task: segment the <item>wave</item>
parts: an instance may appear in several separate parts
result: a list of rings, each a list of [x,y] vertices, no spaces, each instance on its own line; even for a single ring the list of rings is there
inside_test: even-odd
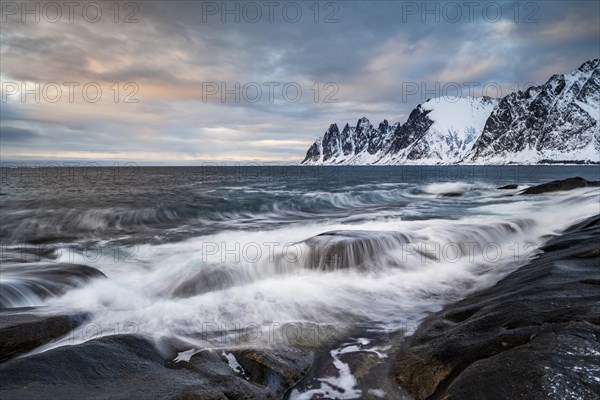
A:
[[[0,230],[0,241],[11,243],[64,243],[85,240],[121,239],[131,242],[143,243],[151,240],[180,240],[184,237],[219,231],[235,225],[242,228],[259,229],[279,224],[327,219],[334,220],[355,215],[361,216],[350,220],[372,219],[374,212],[396,210],[392,215],[396,216],[404,209],[409,217],[417,199],[426,208],[432,200],[429,195],[451,195],[464,194],[469,191],[490,189],[482,184],[458,183],[434,184],[411,188],[403,184],[382,184],[360,185],[350,191],[303,190],[289,190],[242,187],[221,188],[194,192],[175,204],[160,204],[150,207],[112,206],[84,208],[80,207],[70,208],[51,204],[40,207],[30,206],[22,210],[8,203],[2,211],[3,224]]]
[[[375,330],[393,331],[409,324],[416,324],[429,313],[476,290],[489,286],[524,263],[551,237],[573,223],[597,213],[598,190],[586,189],[543,197],[511,197],[474,207],[477,213],[454,219],[403,220],[399,219],[368,221],[351,224],[325,221],[291,224],[277,228],[248,231],[231,229],[172,243],[139,246],[134,264],[102,258],[93,265],[109,278],[94,280],[43,301],[47,308],[56,312],[85,311],[98,326],[129,322],[137,324],[140,333],[153,339],[161,349],[174,342],[196,348],[248,343],[237,334],[250,326],[264,327],[260,342],[285,340],[286,324],[333,324],[341,330],[363,323]],[[82,255],[70,261],[85,264]]]
[[[476,184],[461,182],[444,182],[442,183],[433,183],[425,186],[421,188],[421,192],[429,194],[451,196],[458,196],[463,194],[469,191],[477,189],[492,189],[495,187],[492,185],[482,183]]]
[[[96,269],[85,265],[67,264],[30,263],[25,265],[19,264],[1,264],[0,269],[0,308],[29,307],[42,305],[45,299],[64,294],[69,290],[83,285],[93,279],[100,278],[106,278],[104,274]]]

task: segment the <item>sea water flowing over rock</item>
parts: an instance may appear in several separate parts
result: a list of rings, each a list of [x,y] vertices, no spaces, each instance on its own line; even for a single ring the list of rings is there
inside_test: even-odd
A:
[[[2,210],[2,260],[0,272],[3,305],[0,328],[0,397],[7,398],[231,398],[235,399],[394,398],[410,397],[414,387],[391,373],[407,340],[428,317],[453,303],[485,291],[518,271],[541,252],[563,247],[578,237],[557,241],[563,230],[598,213],[598,169],[592,166],[557,167],[545,166],[531,170],[505,166],[493,171],[478,167],[442,169],[414,167],[326,167],[313,176],[314,168],[280,169],[252,169],[252,176],[267,172],[269,178],[224,182],[228,175],[192,168],[140,168],[132,185],[112,184],[104,180],[90,181],[70,191],[54,180],[31,185],[9,172]],[[81,219],[69,220],[74,202],[81,204]],[[594,262],[594,248],[577,256]],[[595,288],[590,277],[582,278],[590,292]],[[572,261],[563,265],[579,279]],[[539,318],[559,318],[561,314],[539,314]],[[456,313],[454,325],[467,314]]]
[[[416,399],[436,398],[453,399],[477,398],[496,399],[517,398],[546,399],[596,399],[600,390],[600,310],[598,306],[600,275],[600,214],[573,227],[541,248],[543,252],[522,268],[503,279],[494,286],[448,307],[434,317],[428,318],[410,340],[410,346],[398,352],[392,374],[401,386],[409,390]]]

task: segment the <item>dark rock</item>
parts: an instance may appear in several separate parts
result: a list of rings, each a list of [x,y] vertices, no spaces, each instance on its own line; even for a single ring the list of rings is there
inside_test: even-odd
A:
[[[341,143],[340,134],[337,124],[331,124],[329,128],[326,132],[323,138],[323,144],[322,148],[323,154],[323,160],[325,161],[337,155],[341,147]]]
[[[304,163],[308,161],[318,161],[321,155],[321,151],[320,146],[321,142],[322,141],[318,140],[310,147],[303,162]]]
[[[152,395],[156,398],[165,398],[167,393],[182,382],[177,380],[177,372],[163,368],[163,360],[150,343],[141,338],[124,336],[96,339],[76,346],[64,346],[28,357],[15,359],[0,365],[0,374],[2,378],[1,397],[5,399],[84,398],[100,397],[105,398],[148,398]],[[182,392],[189,388],[183,385]]]
[[[358,120],[356,126],[345,125],[341,133],[336,124],[331,124],[329,128],[325,133],[323,138],[318,138],[309,149],[302,163],[313,162],[319,161],[321,154],[323,157],[322,162],[337,163],[339,159],[346,157],[351,157],[360,153],[376,154],[388,149],[394,137],[399,124],[389,126],[388,121],[384,120],[376,130],[367,118],[364,117]]]
[[[251,382],[268,388],[279,397],[283,396],[286,390],[294,385],[308,372],[312,365],[313,359],[313,354],[301,349],[287,347],[283,348],[259,349],[251,349],[231,352],[235,357],[244,370],[245,374]]]
[[[451,383],[446,391],[448,399],[484,398],[489,399],[597,399],[599,385],[594,380],[594,373],[597,374],[598,356],[585,351],[594,350],[598,347],[590,347],[590,343],[597,343],[599,336],[598,331],[592,324],[585,322],[575,322],[549,328],[533,334],[531,340],[521,346],[512,348],[508,351],[498,353],[489,359],[479,360],[470,365]],[[583,350],[577,353],[576,349]]]
[[[354,130],[351,130],[349,124],[346,124],[343,129],[341,133],[341,139],[342,151],[344,155],[346,155],[351,154],[354,150],[354,146],[355,144],[353,138]]]
[[[354,140],[355,144],[354,149],[354,154],[358,154],[367,148],[371,137],[378,134],[377,132],[370,123],[370,121],[366,117],[362,117],[364,118],[359,119],[357,123],[356,128],[354,132]],[[387,126],[384,127],[387,129]]]
[[[404,350],[398,353],[391,373],[397,382],[417,399],[435,398],[450,399],[482,398],[489,399],[532,399],[549,398],[596,399],[600,389],[597,367],[600,361],[600,308],[597,303],[600,296],[600,257],[595,252],[600,234],[600,218],[596,216],[550,241],[538,257],[489,288],[447,307],[441,312],[427,319],[412,337]],[[588,258],[577,258],[581,254],[588,254]]]
[[[189,361],[167,362],[147,340],[134,335],[119,335],[96,339],[74,346],[65,346],[27,357],[15,359],[0,365],[0,395],[2,399],[93,398],[132,399],[254,399],[259,400],[281,398],[291,385],[308,371],[312,362],[311,354],[284,350],[249,350],[236,353],[241,364],[246,365],[251,361],[255,363],[248,373],[234,371],[222,356],[223,351],[204,350],[192,356]]]
[[[542,184],[530,187],[521,192],[522,195],[529,194],[538,194],[550,192],[571,190],[573,189],[587,187],[596,187],[600,186],[600,181],[588,181],[580,177],[575,177],[562,180],[557,180]]]
[[[22,313],[21,309],[9,310],[0,312],[0,362],[4,362],[18,355],[23,354],[51,341],[64,336],[85,321],[85,314],[59,315],[39,315],[28,313]]]
[[[394,134],[394,139],[388,151],[390,153],[397,153],[407,148],[423,136],[434,122],[427,115],[432,111],[425,110],[419,105],[413,110],[404,124],[398,126]],[[413,154],[411,159],[415,159],[415,154]]]
[[[463,195],[463,193],[461,192],[449,192],[441,194],[442,197],[459,197]]]
[[[497,188],[497,189],[504,190],[517,189],[518,187],[518,185],[516,184],[510,184],[508,185],[502,186]]]
[[[368,153],[372,155],[376,153],[382,149],[387,147],[390,133],[392,131],[387,120],[384,120],[379,126],[376,133],[375,131],[370,138],[367,148]]]

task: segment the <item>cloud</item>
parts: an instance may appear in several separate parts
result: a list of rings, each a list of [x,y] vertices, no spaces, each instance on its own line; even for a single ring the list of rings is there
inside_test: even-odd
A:
[[[39,138],[41,136],[36,132],[29,129],[20,128],[12,126],[2,126],[0,129],[0,137],[3,142],[17,143],[26,142]]]
[[[296,23],[286,22],[282,10],[287,2],[281,2],[272,22],[265,16],[255,23],[229,16],[224,24],[220,15],[206,15],[206,2],[137,1],[136,23],[123,23],[125,3],[120,3],[119,23],[113,22],[112,1],[98,2],[104,12],[102,22],[90,23],[77,16],[74,22],[21,22],[19,18],[9,18],[0,31],[1,82],[79,82],[74,102],[64,95],[57,103],[25,101],[16,96],[1,105],[3,158],[22,157],[96,159],[115,158],[170,163],[220,159],[301,161],[308,145],[332,123],[353,123],[364,114],[375,125],[385,118],[392,123],[404,120],[412,109],[427,96],[421,93],[407,99],[404,92],[407,81],[430,88],[450,82],[498,82],[503,87],[543,82],[553,74],[571,72],[587,59],[599,57],[600,10],[597,2],[537,2],[537,23],[523,23],[527,10],[521,10],[519,21],[514,22],[513,1],[496,3],[503,7],[503,20],[492,23],[485,19],[479,7],[472,22],[464,16],[457,22],[429,19],[423,22],[420,15],[403,18],[403,2],[383,1],[372,3],[353,1],[332,2],[337,7],[327,8],[320,2],[317,16],[311,2],[297,2],[302,8],[302,18]],[[257,102],[250,101],[241,88],[223,98],[222,92],[206,97],[206,84],[213,82],[230,90],[254,83],[265,89]],[[84,100],[80,89],[90,81],[102,87],[102,99],[96,103]],[[286,101],[280,89],[290,82],[302,88],[302,97],[296,102]],[[124,87],[131,82],[137,85],[134,104],[123,101],[132,92]],[[263,84],[278,82],[272,102]],[[227,8],[242,7],[245,3],[228,2]],[[324,19],[332,13],[337,22],[324,23]],[[337,102],[325,101],[330,94]]]

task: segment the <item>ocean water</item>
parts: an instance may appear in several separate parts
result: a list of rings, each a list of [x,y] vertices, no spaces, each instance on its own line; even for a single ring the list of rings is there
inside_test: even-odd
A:
[[[392,349],[377,340],[384,335],[413,331],[427,315],[481,288],[490,286],[535,255],[539,246],[571,224],[600,212],[600,189],[594,188],[527,196],[517,194],[526,186],[576,176],[600,181],[599,166],[557,166],[353,167],[213,166],[196,167],[44,168],[2,168],[0,237],[3,261],[0,277],[2,307],[37,307],[36,313],[88,312],[90,322],[83,328],[35,352],[62,345],[74,345],[96,337],[118,333],[135,333],[151,339],[167,356],[177,349],[179,359],[186,359],[198,350],[288,345],[320,348],[330,339],[338,344],[326,349],[331,369],[291,393],[291,398],[355,398],[369,389],[374,396],[385,391],[379,386],[359,386],[345,354],[363,352],[387,359]],[[30,270],[64,263],[84,264],[102,271],[109,279],[67,279],[60,273],[33,276]],[[498,190],[498,185],[517,184],[518,189]]]

